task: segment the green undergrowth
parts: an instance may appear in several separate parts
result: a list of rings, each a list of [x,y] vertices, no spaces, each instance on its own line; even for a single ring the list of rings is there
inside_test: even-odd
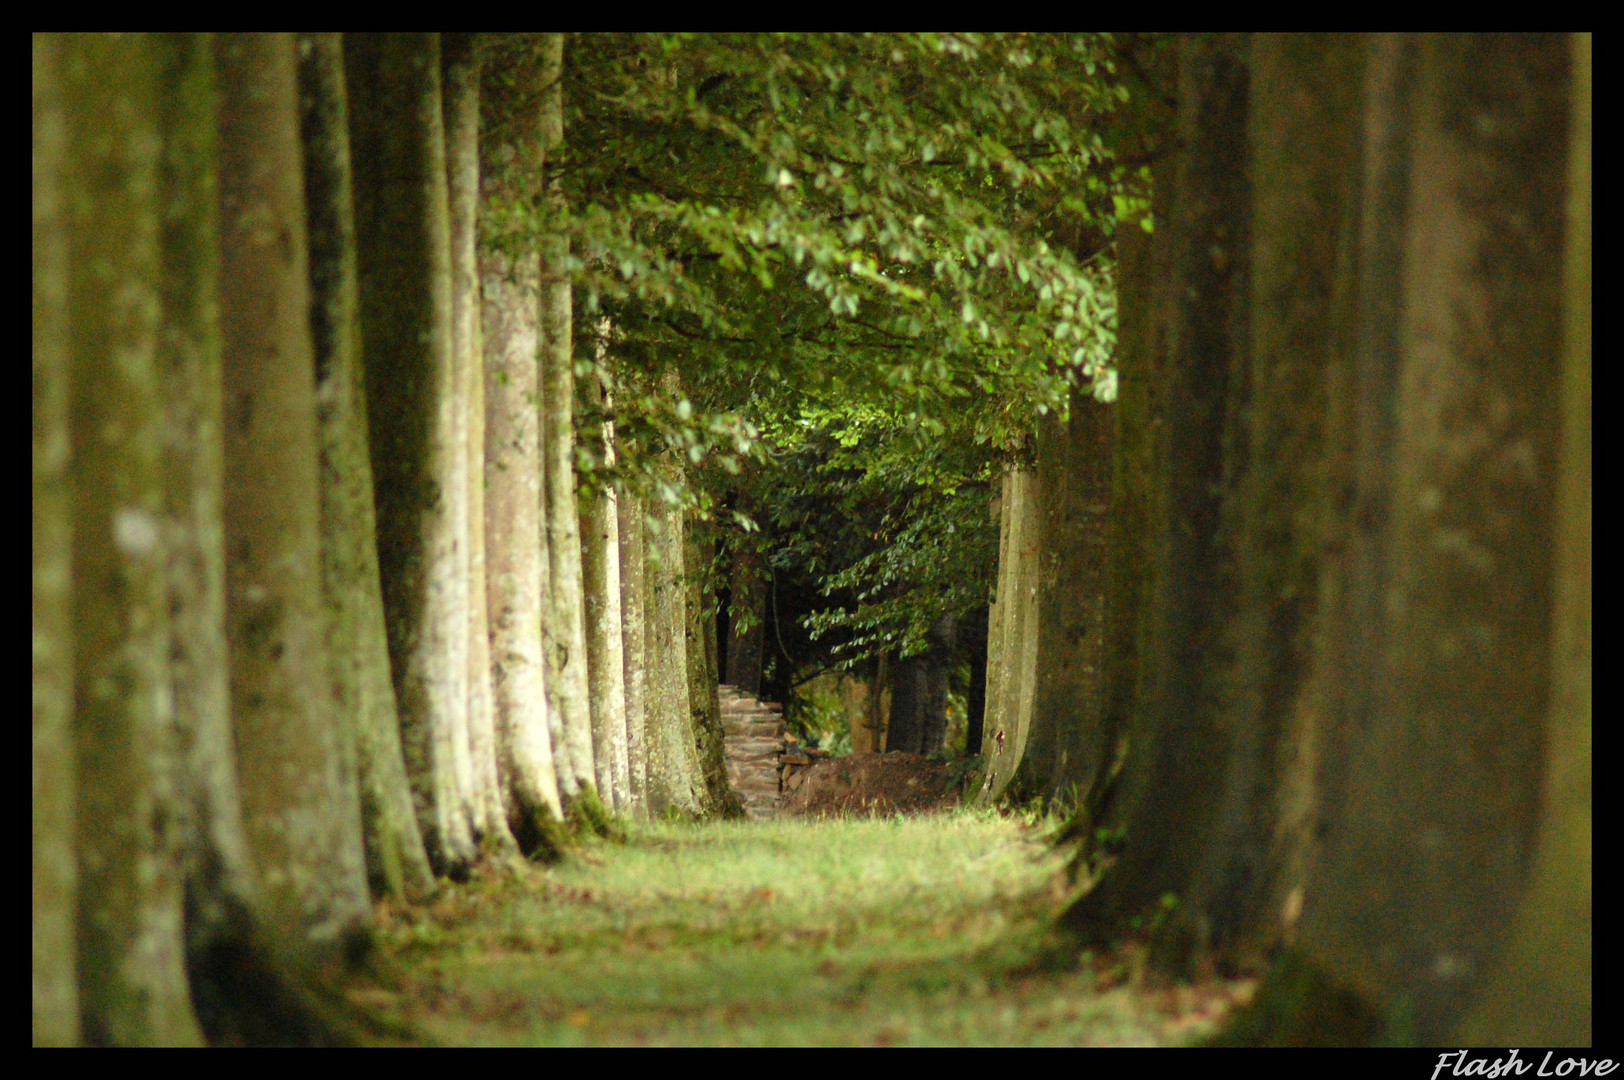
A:
[[[963,811],[941,816],[772,822],[648,823],[633,825],[624,844],[590,843],[553,868],[527,867],[450,890],[429,907],[386,917],[379,939],[395,985],[372,1002],[442,1044],[595,1045],[1157,1044],[1210,1034],[1210,1025],[1170,1020],[1124,986],[1101,992],[1093,967],[1057,945],[1051,934],[1060,859],[1030,827],[996,815]]]

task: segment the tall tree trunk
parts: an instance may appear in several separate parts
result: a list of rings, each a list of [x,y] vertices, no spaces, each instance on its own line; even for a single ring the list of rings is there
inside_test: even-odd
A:
[[[338,34],[300,35],[301,116],[310,243],[311,324],[315,353],[317,417],[321,440],[323,577],[329,622],[328,653],[333,666],[339,718],[353,729],[355,778],[371,889],[376,894],[418,898],[434,890],[434,881],[413,806],[403,758],[382,603],[365,396],[361,370],[359,311],[350,147],[342,45]]]
[[[1237,614],[1228,627],[1227,667],[1220,688],[1220,718],[1232,741],[1216,823],[1171,929],[1212,946],[1229,967],[1256,968],[1289,929],[1283,914],[1296,910],[1310,825],[1306,812],[1312,765],[1312,719],[1321,690],[1314,681],[1317,645],[1323,640],[1321,600],[1335,528],[1332,479],[1342,425],[1332,413],[1346,386],[1344,337],[1350,291],[1346,284],[1357,223],[1358,91],[1363,45],[1352,36],[1260,35],[1253,42],[1252,156],[1254,221],[1251,275],[1251,405],[1246,437],[1252,449],[1237,491]]]
[[[351,35],[345,39],[358,229],[362,340],[385,616],[406,760],[420,826],[435,870],[454,877],[465,876],[475,853],[468,803],[467,778],[467,627],[464,526],[466,453],[455,422],[447,184],[437,35]]]
[[[648,808],[648,742],[647,653],[645,501],[628,490],[621,490],[617,502],[620,580],[622,608],[622,654],[624,678],[628,774],[629,812],[636,817],[646,816]]]
[[[696,817],[708,811],[709,805],[692,726],[686,648],[686,583],[684,563],[685,541],[682,510],[656,496],[651,499],[645,539],[647,558],[645,603],[647,662],[647,761],[649,812],[656,815],[670,811]],[[674,487],[676,465],[663,461],[661,469]]]
[[[581,577],[581,550],[575,467],[572,289],[568,276],[569,241],[561,232],[546,231],[541,240],[542,412],[542,449],[551,592],[546,632],[549,685],[556,713],[554,753],[568,761],[568,769],[559,775],[567,813],[578,800],[586,821],[595,822],[600,816],[588,683],[584,601]],[[542,64],[542,127],[549,156],[563,145],[563,34],[548,34],[545,40]],[[548,192],[547,204],[554,213],[563,208],[557,190]]]
[[[1506,955],[1460,1034],[1471,1045],[1592,1045],[1592,526],[1592,283],[1591,279],[1592,167],[1591,34],[1573,35],[1573,80],[1563,292],[1561,435],[1557,479],[1553,667],[1538,845],[1528,886]]]
[[[1039,582],[1035,613],[1036,649],[1032,712],[1024,750],[1013,782],[1017,791],[1070,803],[1093,782],[1095,765],[1102,759],[1105,584],[1114,426],[1111,408],[1095,401],[1090,390],[1072,391],[1068,418],[1051,417],[1039,426],[1036,482],[1044,494],[1037,513]]]
[[[692,519],[685,527],[684,578],[686,654],[692,736],[697,750],[701,776],[707,792],[707,808],[733,816],[742,816],[742,806],[732,791],[727,772],[718,691],[716,625],[709,587],[715,546],[708,527]]]
[[[32,772],[32,1045],[77,1045],[80,1037],[78,992],[75,971],[75,773],[73,731],[73,667],[71,557],[73,495],[70,470],[69,381],[71,358],[69,318],[68,152],[62,69],[63,41],[55,35],[35,34],[32,40],[32,216],[33,301],[32,348]]]
[[[220,93],[221,313],[224,347],[224,508],[230,685],[246,834],[263,890],[264,909],[278,937],[309,942],[324,953],[370,921],[361,840],[341,779],[341,734],[327,661],[320,574],[320,487],[294,48],[291,35],[236,35],[217,38],[215,52]]]
[[[524,852],[557,855],[562,811],[551,733],[542,629],[548,594],[537,398],[540,303],[539,255],[500,230],[500,223],[514,220],[510,210],[540,193],[544,146],[540,106],[522,88],[541,80],[541,42],[526,36],[496,39],[484,45],[491,52],[482,77],[482,233],[478,254],[482,288],[485,413],[485,518],[488,614],[499,764],[508,821]]]
[[[162,444],[164,417],[156,360],[160,305],[160,220],[161,58],[157,38],[94,36],[70,39],[63,55],[73,156],[68,323],[71,336],[70,415],[74,485],[71,583],[77,804],[77,974],[83,1039],[99,1046],[197,1044],[202,1037],[191,1006],[185,972],[171,696],[163,523]]]
[[[1033,471],[1014,468],[1004,474],[1000,507],[1000,548],[997,598],[992,610],[993,628],[989,637],[989,673],[986,724],[992,745],[979,799],[987,803],[1004,797],[1024,752],[1034,686],[1037,638],[1033,631],[1037,598],[1037,540],[1033,528],[1038,506],[1042,505]]]
[[[1534,842],[1542,744],[1540,719],[1550,710],[1555,401],[1545,389],[1559,380],[1564,161],[1554,154],[1567,124],[1568,41],[1555,36],[1378,36],[1369,45],[1365,108],[1365,164],[1358,276],[1354,493],[1347,584],[1339,608],[1341,689],[1320,732],[1320,807],[1297,947],[1274,972],[1242,1025],[1251,1041],[1440,1042],[1460,1024],[1513,920]]]
[[[1165,469],[1168,515],[1154,546],[1158,579],[1152,605],[1156,645],[1147,656],[1147,694],[1129,723],[1123,814],[1128,839],[1122,857],[1103,880],[1068,911],[1067,921],[1088,940],[1109,941],[1133,917],[1149,914],[1170,895],[1182,896],[1222,793],[1223,767],[1232,739],[1216,717],[1217,678],[1223,662],[1219,632],[1233,604],[1231,493],[1245,444],[1236,438],[1247,354],[1245,316],[1250,200],[1248,167],[1235,159],[1235,147],[1247,145],[1248,72],[1245,37],[1200,35],[1180,42],[1179,127],[1183,148],[1173,215],[1173,305],[1167,391],[1170,436]]]
[[[467,567],[467,724],[473,823],[477,839],[486,850],[504,853],[518,850],[506,820],[498,772],[487,611],[486,556],[484,512],[484,385],[480,285],[477,257],[477,213],[479,202],[479,152],[481,59],[474,34],[445,34],[442,53],[451,252],[452,341],[455,372],[452,399],[463,461],[459,476],[466,492],[466,511],[462,525]]]
[[[581,519],[583,587],[588,657],[589,694],[599,785],[606,805],[624,813],[630,805],[619,549],[620,543],[616,493],[612,486],[600,482],[583,495]],[[599,448],[605,468],[612,468],[615,461],[613,421],[603,420],[600,426]],[[586,389],[600,413],[606,400],[596,376]]]

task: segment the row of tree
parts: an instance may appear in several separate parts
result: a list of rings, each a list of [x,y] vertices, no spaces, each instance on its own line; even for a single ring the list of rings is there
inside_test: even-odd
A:
[[[607,832],[613,815],[725,813],[732,803],[721,761],[714,650],[696,568],[706,560],[679,498],[684,461],[654,446],[644,458],[664,486],[577,485],[577,442],[613,460],[614,426],[602,418],[600,379],[575,386],[576,337],[601,349],[614,331],[599,315],[574,312],[570,242],[545,165],[563,141],[562,35],[266,35],[36,35],[33,42],[33,1036],[36,1044],[347,1040],[365,1037],[367,1021],[326,989],[326,975],[365,952],[374,898],[419,899],[485,857],[558,857],[570,824]],[[576,397],[591,411],[578,438]]]
[[[1069,416],[1039,425],[1035,464],[1003,479],[999,584],[991,621],[985,797],[1054,798],[1068,804],[1082,892],[1064,918],[1087,946],[1148,932],[1155,962],[1178,973],[1273,966],[1257,1001],[1230,1034],[1241,1042],[1583,1044],[1591,1039],[1590,36],[1198,35],[1152,44],[1138,57],[1155,156],[1146,228],[1119,231],[1119,395],[1113,413],[1074,396]]]

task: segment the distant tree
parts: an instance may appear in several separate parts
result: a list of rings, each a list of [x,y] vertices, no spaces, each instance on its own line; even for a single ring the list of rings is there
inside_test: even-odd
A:
[[[607,765],[609,786],[601,789],[606,805],[624,813],[630,805],[623,629],[621,601],[618,495],[613,485],[602,480],[581,491],[580,531],[582,551],[582,581],[585,612],[588,681],[594,744],[601,771]],[[585,441],[607,471],[616,464],[613,420],[604,419],[590,422]],[[600,381],[591,378],[582,386],[587,415],[603,416],[606,403]],[[597,439],[590,439],[591,427],[602,433]]]

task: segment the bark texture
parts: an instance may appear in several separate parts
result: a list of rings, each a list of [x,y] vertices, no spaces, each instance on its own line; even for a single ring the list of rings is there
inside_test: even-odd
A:
[[[467,663],[467,727],[473,826],[478,840],[485,851],[512,852],[518,848],[506,820],[498,771],[488,620],[484,507],[484,382],[480,284],[477,257],[477,214],[479,203],[480,52],[475,34],[448,34],[443,37],[442,54],[450,220],[452,339],[455,377],[452,401],[463,460],[459,478],[466,491],[466,510],[462,526],[466,551]]]
[[[1558,476],[1552,682],[1540,829],[1533,870],[1505,957],[1459,1035],[1470,1044],[1589,1046],[1593,1041],[1592,798],[1592,319],[1592,41],[1589,33],[1574,35],[1571,121],[1563,292],[1561,440]]]
[[[68,315],[69,251],[67,188],[68,145],[62,66],[64,42],[56,35],[34,34],[32,41],[32,732],[32,1045],[39,1046],[77,1045],[80,1035],[75,956],[75,771],[72,721],[73,669],[71,563],[72,492],[70,467],[69,384],[71,356]]]
[[[282,35],[228,35],[214,42],[219,92],[220,184],[220,304],[224,346],[223,395],[227,627],[230,650],[230,688],[246,834],[262,890],[263,909],[277,937],[308,942],[318,953],[333,949],[370,920],[361,838],[342,778],[342,725],[336,720],[321,594],[320,485],[305,221],[293,38]]]
[[[455,423],[447,183],[437,35],[349,35],[345,40],[358,230],[362,341],[384,609],[406,761],[419,822],[435,871],[457,878],[465,875],[476,852],[469,812],[467,729],[467,620],[465,570],[466,454]]]
[[[620,543],[616,493],[612,487],[599,483],[583,494],[581,519],[583,588],[587,637],[589,694],[598,779],[605,805],[623,813],[630,805],[620,571]],[[605,467],[612,468],[615,461],[613,422],[605,420],[596,425],[602,432],[596,440]],[[597,413],[603,411],[604,395],[595,377],[586,388]]]
[[[646,816],[648,807],[648,707],[647,684],[649,665],[647,654],[645,500],[623,489],[617,501],[617,514],[622,615],[622,655],[624,674],[629,811],[635,817]]]
[[[1194,35],[1180,41],[1179,130],[1182,144],[1171,224],[1173,251],[1167,379],[1168,442],[1164,476],[1168,515],[1153,543],[1157,578],[1151,609],[1155,647],[1148,654],[1144,695],[1129,722],[1121,822],[1127,830],[1123,855],[1104,879],[1068,911],[1067,920],[1088,940],[1105,941],[1119,934],[1127,919],[1149,915],[1183,893],[1222,792],[1223,765],[1232,741],[1217,719],[1217,679],[1224,662],[1220,633],[1234,603],[1231,493],[1246,447],[1238,436],[1248,351],[1245,333],[1250,202],[1248,170],[1233,149],[1246,143],[1249,79],[1245,37]]]
[[[674,813],[695,818],[710,809],[693,729],[688,680],[684,521],[680,509],[662,500],[651,499],[645,542],[648,562],[646,570],[647,596],[645,604],[648,667],[647,690],[647,759],[649,808],[652,814]],[[675,472],[676,465],[667,463],[667,473]]]
[[[579,514],[576,495],[572,310],[572,290],[566,266],[569,256],[569,239],[558,232],[544,232],[541,241],[541,343],[542,445],[547,541],[550,570],[550,601],[546,629],[549,687],[556,713],[554,750],[569,766],[560,776],[566,811],[579,796],[586,816],[594,818],[599,797],[589,693]],[[542,53],[542,133],[550,156],[563,144],[563,34],[547,34]],[[552,189],[547,196],[548,205],[561,207],[562,193]]]
[[[371,889],[377,896],[422,897],[435,887],[405,772],[383,612],[365,396],[361,368],[359,310],[350,149],[342,45],[339,34],[300,35],[301,122],[310,241],[311,325],[315,355],[317,414],[321,445],[323,583],[328,615],[328,646],[340,718],[353,730],[353,762],[346,762],[346,784],[356,784]]]
[[[73,38],[64,46],[69,129],[72,133],[69,274],[71,468],[87,481],[74,485],[71,583],[73,652],[77,876],[76,957],[82,1039],[92,1045],[185,1045],[202,1041],[186,984],[178,839],[163,523],[162,444],[164,418],[156,360],[160,310],[159,150],[161,143],[161,65],[156,39],[95,35]]]
[[[508,822],[525,853],[554,850],[562,809],[551,735],[542,630],[546,602],[547,558],[541,512],[543,499],[538,414],[539,256],[502,227],[514,205],[539,193],[544,149],[539,108],[517,88],[540,79],[540,50],[534,40],[499,41],[486,44],[487,52],[504,45],[499,59],[489,55],[482,82],[481,233],[478,255],[481,280],[485,418],[484,476],[487,604],[499,767]]]

